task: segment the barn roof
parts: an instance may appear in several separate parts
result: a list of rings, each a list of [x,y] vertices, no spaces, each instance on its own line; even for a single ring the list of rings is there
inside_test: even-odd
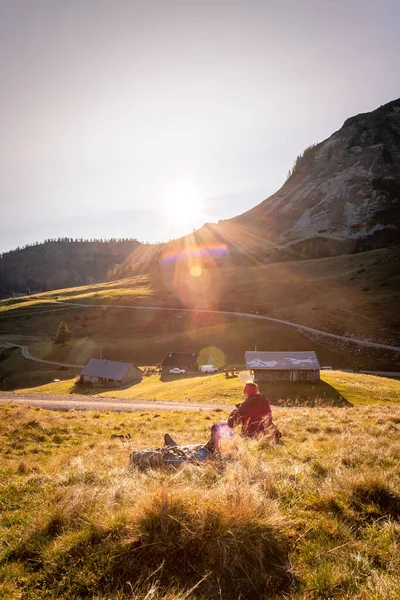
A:
[[[265,352],[247,351],[245,355],[246,368],[254,370],[260,369],[267,370],[319,370],[320,366],[315,351],[283,352]]]
[[[121,381],[126,374],[133,365],[129,363],[114,361],[103,359],[96,359],[92,358],[79,374],[96,377],[100,377],[117,381]]]

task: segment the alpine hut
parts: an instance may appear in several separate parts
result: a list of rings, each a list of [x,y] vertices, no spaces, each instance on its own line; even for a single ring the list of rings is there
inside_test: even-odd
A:
[[[142,370],[130,363],[129,363],[92,358],[82,370],[80,374],[80,382],[91,384],[98,386],[115,387],[141,381],[143,376]]]
[[[279,352],[267,352],[249,351],[245,353],[246,369],[253,371],[254,375],[254,382],[277,381],[304,382],[316,382],[320,381],[320,365],[317,357],[315,351]]]

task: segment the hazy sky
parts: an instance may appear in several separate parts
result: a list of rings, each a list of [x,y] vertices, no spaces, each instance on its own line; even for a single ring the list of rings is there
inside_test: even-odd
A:
[[[294,159],[310,143],[321,141],[339,128],[347,117],[370,110],[400,96],[400,0],[0,0],[0,251],[49,237],[135,237],[144,241],[168,240],[210,221],[231,217],[259,203],[281,186]]]

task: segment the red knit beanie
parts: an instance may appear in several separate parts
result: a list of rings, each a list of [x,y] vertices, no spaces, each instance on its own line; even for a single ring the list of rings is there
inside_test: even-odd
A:
[[[243,390],[243,394],[251,396],[251,395],[255,395],[259,392],[257,384],[253,382],[249,381],[244,385]]]

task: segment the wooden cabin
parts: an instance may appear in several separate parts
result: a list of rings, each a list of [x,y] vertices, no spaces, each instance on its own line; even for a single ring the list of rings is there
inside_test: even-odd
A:
[[[267,352],[249,351],[245,353],[246,369],[254,372],[254,382],[277,381],[302,382],[320,382],[320,365],[317,357],[315,351],[279,352]]]
[[[97,386],[112,387],[116,387],[126,385],[130,383],[141,382],[143,374],[139,368],[130,363],[121,362],[102,359],[91,359],[88,363],[82,370],[80,374],[80,382]]]

